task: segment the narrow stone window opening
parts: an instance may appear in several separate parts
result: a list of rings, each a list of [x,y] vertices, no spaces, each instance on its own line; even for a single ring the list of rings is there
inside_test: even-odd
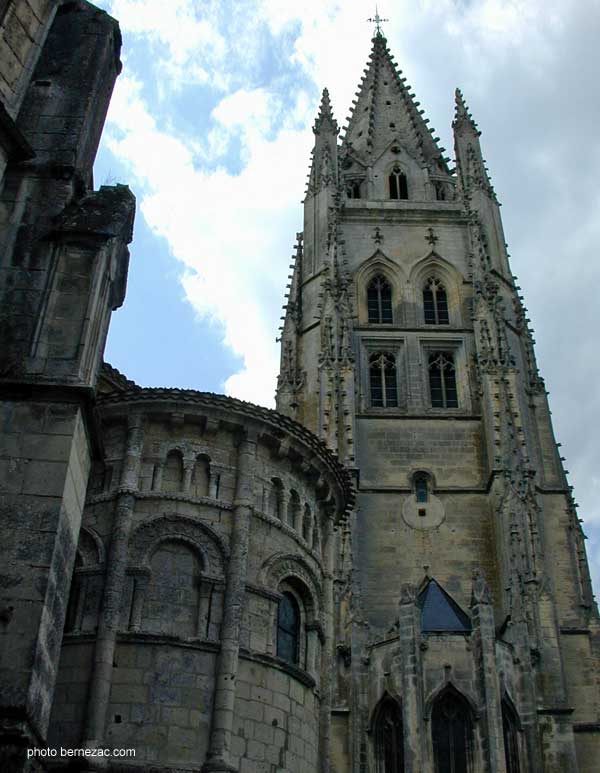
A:
[[[346,194],[349,199],[361,199],[361,180],[349,180],[346,184]]]
[[[390,199],[401,199],[408,200],[408,185],[406,176],[398,166],[395,166],[392,170],[388,178],[389,186],[389,195]]]
[[[506,769],[507,773],[520,773],[519,744],[518,740],[519,724],[518,716],[510,702],[505,698],[502,699],[502,711],[503,731],[504,747],[506,762]]]
[[[446,188],[442,182],[436,181],[434,185],[435,189],[436,196],[436,200],[441,201],[445,201],[447,197],[446,192]]]
[[[294,665],[298,665],[299,659],[300,610],[297,602],[294,596],[290,592],[285,592],[279,604],[278,610],[277,631],[277,656],[283,660]]]
[[[392,289],[390,284],[384,276],[378,274],[372,278],[367,287],[367,300],[368,322],[372,324],[393,324]]]
[[[435,352],[429,355],[428,365],[429,375],[431,406],[435,408],[458,408],[458,403],[454,359],[452,354],[447,352]]]
[[[414,478],[414,482],[416,501],[419,503],[427,503],[429,495],[429,476],[425,473],[417,473]]]
[[[370,356],[369,362],[371,407],[398,407],[398,399],[395,358],[392,354],[384,352],[377,352]]]
[[[423,290],[423,301],[424,319],[426,324],[441,325],[445,325],[449,324],[449,317],[447,295],[444,285],[436,277],[430,277],[427,281]]]
[[[402,712],[400,707],[395,700],[388,696],[382,700],[376,713],[374,731],[376,766],[377,773],[404,773],[404,746]]]

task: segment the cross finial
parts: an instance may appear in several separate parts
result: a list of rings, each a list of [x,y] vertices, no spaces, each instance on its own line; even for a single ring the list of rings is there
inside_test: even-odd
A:
[[[378,8],[376,4],[376,11],[375,16],[367,19],[368,23],[375,23],[376,27],[375,32],[376,37],[382,37],[381,23],[389,21],[389,19],[380,17],[378,12]]]

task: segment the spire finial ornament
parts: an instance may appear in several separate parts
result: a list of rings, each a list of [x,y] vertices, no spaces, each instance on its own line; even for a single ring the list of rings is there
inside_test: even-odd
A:
[[[376,26],[375,31],[375,37],[384,37],[382,32],[381,25],[383,22],[387,22],[390,20],[387,18],[383,18],[379,16],[378,10],[378,6],[376,4],[376,11],[375,16],[367,19],[368,23],[375,23]]]

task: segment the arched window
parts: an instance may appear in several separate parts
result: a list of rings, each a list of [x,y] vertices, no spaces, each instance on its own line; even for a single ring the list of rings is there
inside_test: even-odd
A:
[[[453,354],[446,352],[435,352],[430,354],[428,364],[431,402],[431,406],[435,408],[454,408],[458,407],[457,391],[456,382],[454,361]]]
[[[278,610],[277,627],[277,656],[289,663],[297,665],[299,661],[300,610],[297,602],[294,596],[290,592],[285,592],[279,604]]]
[[[167,492],[175,493],[182,491],[183,481],[183,461],[181,452],[177,450],[171,450],[168,454],[165,464],[162,479],[162,491]]]
[[[377,352],[370,356],[369,362],[371,407],[398,407],[398,401],[395,358],[392,354],[384,352]]]
[[[447,296],[444,286],[437,278],[429,278],[427,281],[423,291],[423,298],[424,318],[426,324],[449,324],[449,320]]]
[[[502,712],[503,728],[504,746],[506,762],[506,769],[507,773],[520,773],[519,750],[518,738],[519,722],[518,718],[514,709],[510,702],[505,697],[502,701]]]
[[[429,476],[425,473],[417,473],[414,478],[414,482],[416,501],[419,503],[428,503],[429,487]]]
[[[435,773],[469,773],[471,767],[473,740],[471,713],[468,703],[456,690],[450,688],[444,691],[435,702],[432,713],[432,736],[435,764]]]
[[[275,477],[271,480],[270,505],[270,514],[279,520],[282,520],[283,514],[283,484],[281,479]]]
[[[191,482],[191,490],[192,496],[208,496],[209,491],[210,465],[209,457],[205,455],[201,455],[197,457],[194,465]]]
[[[288,524],[297,531],[300,531],[300,523],[301,505],[299,495],[295,490],[291,490],[290,493],[288,508]]]
[[[308,504],[304,504],[304,509],[302,531],[302,535],[304,540],[310,545],[311,544],[312,530],[312,516],[310,507]]]
[[[392,290],[388,281],[382,275],[376,275],[369,283],[367,289],[367,297],[368,323],[392,324],[393,320],[392,307]]]
[[[408,188],[406,176],[398,166],[395,166],[392,170],[388,178],[389,186],[389,195],[390,199],[408,199]]]
[[[143,616],[144,628],[149,631],[182,637],[194,637],[198,635],[200,608],[201,574],[201,563],[195,551],[187,544],[174,539],[162,542],[152,556],[150,563],[151,575],[145,598]]]
[[[447,197],[446,194],[446,190],[444,184],[437,180],[434,184],[436,196],[436,200],[441,201],[445,201]]]
[[[374,733],[376,765],[376,773],[404,773],[404,748],[402,715],[400,707],[392,698],[386,697],[379,706],[375,720]]]

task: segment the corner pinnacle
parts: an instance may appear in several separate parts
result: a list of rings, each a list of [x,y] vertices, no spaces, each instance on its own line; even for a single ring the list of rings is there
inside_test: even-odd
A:
[[[464,100],[463,94],[459,88],[455,88],[455,115],[452,125],[455,130],[466,123],[479,137],[480,133],[476,124]]]
[[[329,95],[328,89],[324,87],[318,113],[313,129],[315,134],[320,133],[326,121],[330,126],[325,129],[333,130],[337,134],[339,130],[337,123],[333,115]]]

